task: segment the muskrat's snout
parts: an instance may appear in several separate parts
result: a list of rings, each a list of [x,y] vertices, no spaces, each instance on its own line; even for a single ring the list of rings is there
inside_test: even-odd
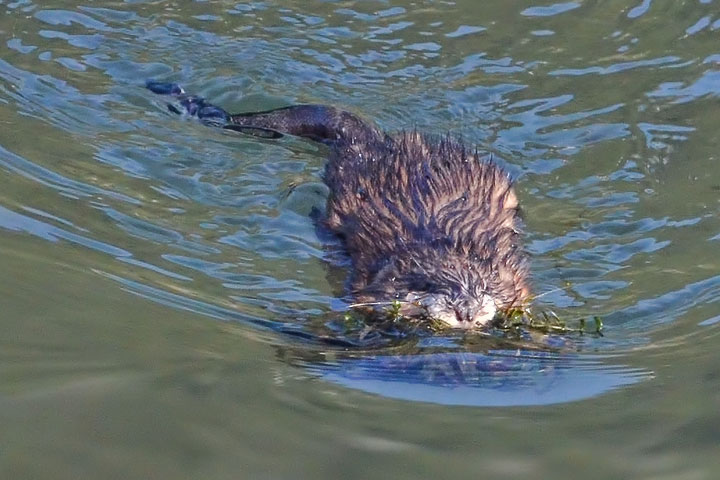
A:
[[[408,303],[416,308],[401,309],[400,313],[409,316],[423,315],[443,322],[454,328],[473,328],[485,326],[494,319],[498,311],[495,301],[490,295],[483,294],[478,298],[455,297],[444,294],[434,294],[418,295],[411,293],[407,296]]]

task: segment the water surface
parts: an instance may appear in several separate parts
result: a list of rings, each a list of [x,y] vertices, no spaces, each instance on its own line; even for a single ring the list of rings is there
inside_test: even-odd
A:
[[[0,246],[2,311],[0,345],[0,471],[2,478],[468,478],[717,478],[720,408],[717,338],[720,327],[720,168],[717,161],[720,82],[720,13],[714,1],[427,2],[62,2],[0,1]],[[342,322],[344,267],[332,264],[309,216],[314,208],[322,209],[327,192],[321,180],[325,148],[297,139],[263,140],[212,129],[168,113],[162,99],[141,88],[146,78],[177,82],[231,111],[268,109],[298,102],[329,103],[354,111],[393,132],[407,127],[456,136],[493,154],[517,181],[539,303],[566,319],[603,317],[606,335],[505,339],[495,336],[367,337]]]

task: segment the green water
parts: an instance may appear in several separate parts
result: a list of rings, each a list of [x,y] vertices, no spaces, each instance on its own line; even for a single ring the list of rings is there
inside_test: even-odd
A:
[[[145,478],[403,478],[714,479],[720,476],[720,365],[717,352],[720,327],[720,98],[720,12],[717,1],[653,0],[555,3],[492,1],[85,2],[0,1],[0,369],[0,479]],[[163,100],[142,88],[147,78],[177,82],[231,111],[261,110],[298,102],[331,103],[373,119],[390,132],[410,128],[455,135],[492,152],[515,179],[523,210],[539,305],[569,319],[603,316],[606,336],[531,338],[530,349],[496,339],[447,335],[358,341],[358,332],[341,328],[344,268],[332,264],[309,216],[324,205],[323,148],[298,139],[261,140],[211,129],[168,113]]]

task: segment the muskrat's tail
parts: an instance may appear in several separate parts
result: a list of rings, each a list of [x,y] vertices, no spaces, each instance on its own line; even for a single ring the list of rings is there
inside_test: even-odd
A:
[[[274,139],[282,137],[282,133],[275,130],[273,124],[266,126],[259,120],[255,120],[259,125],[253,125],[253,117],[249,115],[239,115],[246,118],[247,122],[233,118],[233,116],[223,109],[208,102],[200,96],[186,94],[183,88],[177,84],[148,80],[145,87],[157,94],[175,97],[176,102],[167,104],[168,110],[176,114],[187,114],[197,118],[204,124],[225,129],[231,130],[258,137]]]
[[[203,123],[263,138],[278,138],[286,134],[294,135],[335,146],[343,144],[365,144],[367,150],[390,140],[382,131],[353,114],[333,107],[322,105],[297,105],[259,112],[231,114],[195,95],[188,95],[178,84],[153,81],[148,81],[145,86],[154,93],[175,97],[175,103],[168,104],[168,109],[177,114],[185,113],[198,118]]]
[[[176,104],[168,103],[168,109],[172,112],[178,114],[184,113],[196,117],[206,124],[210,125],[223,127],[231,122],[231,115],[221,108],[209,103],[199,96],[186,94],[182,87],[175,83],[171,83],[159,82],[150,80],[146,82],[146,88],[157,94],[174,96],[177,102]]]

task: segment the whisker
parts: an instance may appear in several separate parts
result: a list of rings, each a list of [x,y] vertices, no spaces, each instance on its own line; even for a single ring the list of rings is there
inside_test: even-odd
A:
[[[566,287],[560,287],[553,289],[550,290],[534,296],[534,299],[538,299],[549,294],[559,291],[563,291],[570,287],[568,286],[564,286]]]
[[[373,302],[357,303],[348,305],[348,308],[352,308],[366,306],[390,305],[392,305],[396,303],[406,304],[410,302],[405,301],[395,300],[393,301],[387,301]]]

